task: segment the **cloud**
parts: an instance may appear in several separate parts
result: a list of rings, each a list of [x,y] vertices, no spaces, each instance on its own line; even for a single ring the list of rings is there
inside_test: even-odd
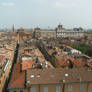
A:
[[[36,3],[45,4],[52,3],[56,0],[31,0],[32,2]]]
[[[1,6],[11,6],[9,7],[15,6],[15,3],[11,2],[3,2],[2,1]]]
[[[35,3],[44,3],[48,0],[31,0]]]
[[[54,7],[57,8],[67,8],[76,7],[78,5],[74,3],[67,3],[58,1],[54,3]]]

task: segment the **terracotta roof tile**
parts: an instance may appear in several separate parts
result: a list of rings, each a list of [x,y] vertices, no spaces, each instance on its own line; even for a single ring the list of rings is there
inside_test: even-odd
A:
[[[84,66],[85,64],[86,63],[80,60],[75,59],[71,61],[77,66]]]
[[[29,84],[29,86],[35,84],[48,84],[61,83],[66,82],[64,83],[77,82],[81,82],[79,81],[84,82],[88,82],[88,81],[92,82],[92,71],[89,71],[85,68],[78,68],[80,69],[74,68],[76,69],[67,69],[69,70],[65,69],[64,70],[60,69],[36,69],[32,70],[28,69],[27,72],[27,80]],[[31,77],[31,75],[34,75],[34,77]],[[40,75],[40,77],[38,77],[36,76]]]
[[[0,63],[4,58],[5,56],[0,55]]]
[[[3,66],[4,65],[4,61],[3,61],[5,57],[5,56],[0,55],[0,62]]]
[[[69,61],[67,60],[63,61],[61,61],[57,63],[61,66],[68,66],[69,65]]]
[[[20,72],[20,62],[17,62],[15,66],[14,70],[12,74],[10,83],[8,88],[24,88],[25,84],[25,71]]]
[[[29,68],[32,68],[32,65],[35,63],[31,60],[25,60],[27,61],[22,61],[22,70],[25,70]]]

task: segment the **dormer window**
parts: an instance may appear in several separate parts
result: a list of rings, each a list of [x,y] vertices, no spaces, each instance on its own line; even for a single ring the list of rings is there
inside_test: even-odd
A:
[[[33,74],[29,77],[34,78],[34,75]]]
[[[52,74],[49,76],[53,78],[55,76]]]
[[[70,74],[65,74],[66,77],[70,76],[68,75]]]

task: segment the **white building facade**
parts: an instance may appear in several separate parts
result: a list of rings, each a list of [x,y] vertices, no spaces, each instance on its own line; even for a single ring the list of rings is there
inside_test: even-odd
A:
[[[58,25],[58,27],[56,29],[56,37],[83,37],[84,36],[84,32],[82,28],[75,28],[72,30],[66,30],[66,29],[61,26],[63,25]]]

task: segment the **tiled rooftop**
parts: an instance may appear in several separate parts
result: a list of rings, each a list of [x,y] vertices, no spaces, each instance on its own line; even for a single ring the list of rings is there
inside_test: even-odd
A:
[[[67,70],[57,69],[39,69],[29,70],[31,69],[27,70],[27,78],[28,84],[26,85],[30,85],[28,86],[35,84],[50,84],[61,83],[66,82],[64,83],[77,82],[81,82],[79,81],[84,82],[90,82],[88,81],[92,82],[92,71],[89,71],[85,69],[81,68],[77,69],[71,69]],[[39,78],[38,76],[39,74]],[[53,78],[52,76],[53,74]]]
[[[22,44],[19,49],[19,56],[23,56],[27,57],[28,56],[32,58],[31,60],[23,60],[21,64],[19,60],[15,65],[14,69],[9,86],[9,88],[23,88],[26,86],[24,85],[29,86],[36,84],[49,84],[62,83],[79,82],[90,82],[88,81],[92,82],[92,73],[91,69],[90,71],[86,68],[83,69],[83,68],[64,69],[60,69],[60,67],[58,68],[53,68],[53,67],[50,62],[51,61],[46,61],[43,54],[42,54],[38,48],[33,45],[31,46],[26,46],[24,43],[22,47]],[[57,61],[60,66],[68,66],[70,64],[69,60],[76,66],[83,66],[88,63],[86,61],[86,63],[80,59],[81,58],[76,59],[72,56],[62,52],[64,52],[64,50],[59,48],[60,47],[55,47],[55,49],[52,41],[53,48],[52,49],[48,48],[46,49],[51,56],[53,54],[51,53],[58,52],[55,55]],[[36,66],[38,65],[42,65],[42,64],[46,66],[45,64],[49,64],[47,65],[51,67],[49,68],[50,67],[41,68],[40,70],[40,68]],[[92,62],[89,62],[88,66],[92,67]],[[31,70],[33,63],[35,67],[32,69]],[[22,70],[26,70],[27,71],[22,71]],[[37,61],[36,63],[36,59],[37,57]],[[69,47],[68,47],[68,48],[72,49]],[[21,66],[22,63],[22,68]]]
[[[34,64],[33,60],[24,60],[26,61],[22,61],[22,70],[26,70],[30,68],[32,68],[33,64]]]
[[[80,60],[76,60],[76,59],[71,61],[77,66],[84,66],[86,63]]]
[[[15,66],[14,69],[10,82],[8,89],[9,88],[24,88],[25,86],[25,71],[21,71],[20,73],[20,62],[18,61]]]
[[[6,56],[0,55],[0,62],[3,66],[4,62],[5,61],[3,61],[5,57]]]
[[[69,61],[67,60],[63,61],[61,61],[57,63],[61,66],[69,66]]]

